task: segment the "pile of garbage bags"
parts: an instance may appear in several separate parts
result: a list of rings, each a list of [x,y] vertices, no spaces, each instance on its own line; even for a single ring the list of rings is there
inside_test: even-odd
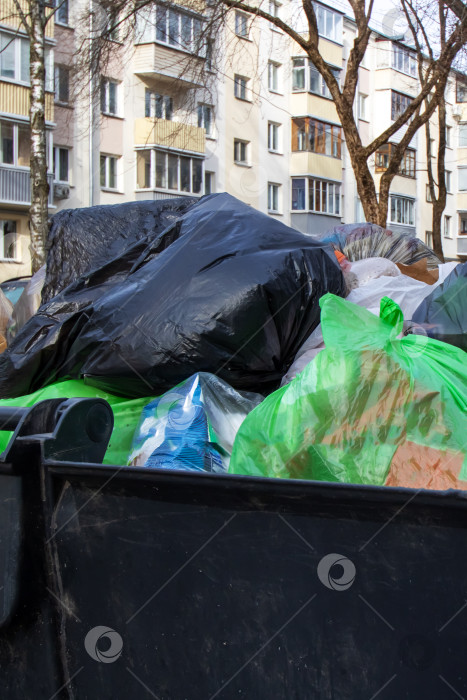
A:
[[[256,211],[225,193],[201,198],[184,198],[64,211],[53,217],[49,235],[47,265],[31,281],[4,326],[8,347],[0,356],[0,404],[28,406],[46,398],[92,396],[107,399],[114,413],[115,426],[103,463],[147,469],[178,469],[203,472],[441,489],[467,487],[467,461],[463,427],[467,405],[467,314],[465,309],[467,264],[443,263],[418,239],[369,224],[339,226],[320,238],[306,235]],[[0,446],[5,449],[10,434],[0,432]]]

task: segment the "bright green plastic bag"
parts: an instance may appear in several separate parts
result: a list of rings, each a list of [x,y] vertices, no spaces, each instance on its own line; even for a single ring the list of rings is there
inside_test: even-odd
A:
[[[423,336],[412,335],[398,339],[403,323],[402,312],[396,303],[386,297],[381,302],[380,319],[361,307],[328,293],[320,300],[322,329],[326,347],[291,383],[270,395],[246,417],[235,440],[229,471],[236,474],[373,484],[383,484],[388,474],[393,456],[399,446],[414,445],[440,450],[446,460],[462,452],[463,465],[459,478],[466,479],[467,354],[458,348]]]
[[[143,407],[155,397],[149,397],[131,400],[113,395],[88,385],[82,380],[69,380],[52,384],[31,394],[16,398],[0,400],[0,406],[11,406],[28,407],[46,399],[91,397],[105,399],[110,405],[114,415],[114,429],[103,462],[104,464],[121,465],[126,465],[131,449],[132,441]],[[0,431],[0,452],[4,451],[12,434],[11,432]]]

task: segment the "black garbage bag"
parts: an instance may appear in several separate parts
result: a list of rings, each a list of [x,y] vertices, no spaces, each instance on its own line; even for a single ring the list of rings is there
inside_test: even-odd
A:
[[[158,201],[131,202],[114,205],[72,209],[60,211],[52,217],[47,240],[47,258],[46,275],[42,293],[42,303],[47,302],[80,277],[116,258],[131,244],[161,232],[174,222],[190,207],[197,202],[197,198],[180,197]]]
[[[318,236],[321,241],[332,244],[334,248],[342,253],[351,261],[355,261],[372,257],[381,257],[389,259],[396,263],[411,265],[425,259],[429,265],[437,266],[441,262],[432,250],[419,239],[406,233],[383,228],[379,225],[368,223],[356,223],[337,226],[331,230]]]
[[[12,397],[28,393],[61,378],[85,377],[99,387],[126,396],[159,395],[197,372],[206,371],[216,374],[235,388],[265,393],[277,387],[302,343],[319,322],[319,299],[325,292],[344,295],[344,281],[332,249],[225,194],[207,196],[189,209],[175,224],[150,239],[137,242],[119,257],[78,280],[41,308],[24,327],[10,348],[0,358],[0,397]]]
[[[467,262],[457,265],[454,269],[439,286],[434,289],[430,295],[426,297],[415,311],[409,324],[408,333],[423,334],[458,347],[467,351]]]

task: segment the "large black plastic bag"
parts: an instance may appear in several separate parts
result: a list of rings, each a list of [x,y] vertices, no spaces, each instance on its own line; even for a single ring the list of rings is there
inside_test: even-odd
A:
[[[178,222],[151,240],[139,241],[118,258],[79,280],[41,308],[22,330],[8,351],[0,357],[0,396],[5,398],[29,393],[59,378],[85,376],[99,387],[127,396],[159,395],[198,371],[207,371],[216,374],[236,388],[264,393],[277,387],[300,346],[319,322],[319,298],[328,291],[338,295],[344,295],[344,281],[332,249],[225,194],[207,196],[186,212]]]
[[[441,284],[434,289],[430,295],[426,297],[414,313],[410,324],[410,332],[416,334],[423,334],[458,347],[467,351],[467,262],[457,265],[454,269]]]
[[[375,224],[367,223],[356,223],[337,226],[330,231],[318,236],[321,241],[332,244],[334,248],[340,251],[351,261],[355,261],[368,258],[381,257],[389,259],[396,263],[411,265],[426,258],[427,264],[438,266],[441,262],[431,249],[419,239],[406,233],[385,229]]]
[[[46,276],[42,293],[42,303],[47,302],[81,276],[121,255],[128,245],[161,232],[178,219],[198,199],[181,197],[156,201],[129,202],[115,205],[63,210],[52,217],[47,240],[47,261]]]

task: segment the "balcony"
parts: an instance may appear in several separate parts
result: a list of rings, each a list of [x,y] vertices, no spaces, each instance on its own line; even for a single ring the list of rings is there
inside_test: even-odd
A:
[[[169,82],[173,86],[174,79],[178,81],[180,88],[184,83],[186,88],[200,87],[206,79],[204,65],[206,60],[159,43],[151,43],[136,45],[134,56],[134,73],[145,77]]]
[[[19,168],[12,166],[8,166],[0,165],[0,204],[7,204],[27,207],[31,204],[30,171],[26,168]],[[48,203],[49,207],[53,207],[53,174],[48,174],[47,179],[48,179],[49,189]]]
[[[144,118],[139,118],[135,120],[135,146],[158,146],[197,153],[205,154],[205,129],[177,122],[154,118]]]

